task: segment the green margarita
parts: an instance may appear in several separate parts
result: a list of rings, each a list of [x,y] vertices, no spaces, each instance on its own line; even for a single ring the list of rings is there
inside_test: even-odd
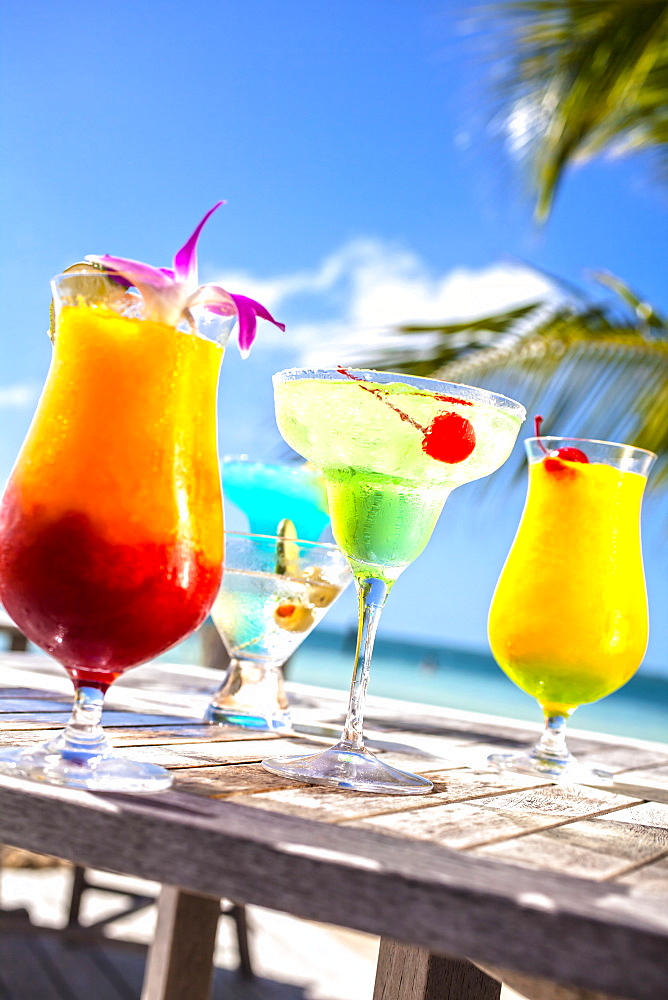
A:
[[[432,380],[370,371],[353,371],[341,368],[322,371],[295,369],[277,374],[274,381],[278,427],[288,444],[319,468],[325,481],[334,537],[351,564],[359,599],[360,621],[349,707],[341,740],[328,750],[306,758],[267,758],[262,765],[272,773],[318,784],[385,794],[425,794],[434,787],[428,778],[399,770],[375,757],[363,744],[363,712],[375,632],[387,595],[402,570],[419,555],[427,543],[451,489],[494,472],[509,456],[526,411],[511,399],[476,388]]]
[[[338,380],[311,378],[280,382],[276,386],[276,410],[279,429],[288,443],[300,454],[319,466],[325,479],[334,536],[351,561],[354,572],[374,573],[390,583],[421,553],[429,539],[449,493],[454,487],[490,474],[506,460],[513,447],[523,415],[520,407],[515,411],[490,404],[489,393],[461,385],[451,397],[398,381],[380,385],[362,382],[354,371]]]

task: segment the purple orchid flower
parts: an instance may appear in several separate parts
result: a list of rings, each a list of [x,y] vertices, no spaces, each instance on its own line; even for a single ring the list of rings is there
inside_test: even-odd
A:
[[[220,316],[236,316],[239,322],[238,343],[242,356],[247,357],[256,334],[257,315],[285,331],[285,325],[275,320],[264,306],[249,297],[229,293],[218,285],[210,284],[198,285],[196,248],[201,231],[208,219],[225,202],[219,201],[206,213],[184,245],[175,253],[172,269],[154,267],[137,261],[106,255],[89,255],[87,259],[117,273],[138,289],[143,297],[152,320],[176,326],[184,317],[192,323],[191,308],[198,305]]]

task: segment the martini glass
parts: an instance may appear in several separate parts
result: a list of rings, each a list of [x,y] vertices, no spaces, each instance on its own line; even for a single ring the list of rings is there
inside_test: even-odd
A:
[[[214,623],[231,657],[225,679],[208,707],[205,717],[208,722],[267,731],[292,731],[289,707],[283,684],[282,666],[320,621],[352,578],[347,562],[335,545],[305,541],[281,536],[226,532],[223,583],[211,611]]]
[[[324,484],[318,470],[308,463],[270,463],[254,461],[245,456],[226,456],[223,461],[223,479],[225,496],[247,515],[251,532],[256,534],[275,535],[280,521],[287,517],[294,523],[299,539],[317,541],[329,522]]]
[[[359,597],[360,625],[348,713],[340,742],[316,756],[266,759],[262,765],[271,772],[307,782],[377,793],[425,794],[433,787],[428,779],[389,766],[365,749],[363,737],[363,712],[375,634],[386,597],[402,571],[418,556],[428,542],[448,494],[456,487],[494,472],[509,456],[526,412],[519,403],[485,390],[423,378],[371,371],[292,369],[274,376],[277,421],[286,443],[318,467],[325,481],[334,538],[350,562]]]
[[[489,616],[489,642],[499,665],[520,688],[537,699],[546,718],[542,739],[528,752],[492,754],[488,759],[493,766],[552,779],[598,784],[614,779],[604,768],[580,766],[566,746],[564,727],[578,705],[601,699],[624,685],[640,666],[648,641],[648,609],[641,550],[640,511],[646,479],[656,456],[649,451],[611,442],[536,436],[525,441],[529,464],[529,488],[521,523],[494,593]]]

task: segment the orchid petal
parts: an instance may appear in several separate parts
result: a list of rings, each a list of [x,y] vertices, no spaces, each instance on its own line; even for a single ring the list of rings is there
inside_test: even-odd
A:
[[[169,287],[175,282],[162,270],[137,261],[105,255],[88,255],[86,259],[118,272],[135,286],[148,285],[157,289]]]
[[[201,306],[211,311],[223,316],[237,315],[237,307],[235,302],[233,296],[221,287],[213,284],[205,284],[198,287],[188,298],[188,307]]]
[[[231,294],[231,296],[237,307],[239,321],[238,344],[243,358],[247,357],[256,335],[256,315],[271,322],[284,332],[285,325],[276,321],[264,306],[252,299],[242,295]]]
[[[207,212],[185,244],[175,255],[172,268],[156,268],[138,261],[104,255],[89,255],[86,259],[105,267],[111,273],[116,272],[119,281],[128,282],[136,287],[144,298],[147,316],[151,320],[175,326],[184,318],[192,325],[193,319],[190,310],[196,305],[224,317],[237,316],[239,321],[238,343],[242,356],[247,357],[255,337],[258,316],[272,323],[284,332],[285,325],[277,321],[262,304],[246,296],[231,294],[218,285],[208,284],[197,287],[197,243],[202,229],[209,217],[225,202],[220,200]]]
[[[191,285],[197,283],[197,266],[196,247],[202,229],[208,219],[225,201],[219,201],[206,213],[190,237],[181,249],[175,255],[173,261],[175,280]]]

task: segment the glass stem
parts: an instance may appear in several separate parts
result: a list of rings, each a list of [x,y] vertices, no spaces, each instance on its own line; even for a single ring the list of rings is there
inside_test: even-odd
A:
[[[111,751],[101,724],[104,698],[104,692],[97,688],[84,686],[77,686],[72,714],[62,735],[64,742],[64,749],[71,754],[86,756],[96,756]]]
[[[363,716],[374,642],[379,621],[390,587],[385,581],[377,578],[355,578],[359,602],[360,613],[354,672],[350,692],[348,712],[340,744],[350,749],[360,750],[364,748],[363,735]]]
[[[563,715],[545,715],[545,728],[540,740],[533,749],[532,756],[538,759],[558,763],[566,763],[572,758],[566,744],[565,734],[568,717]]]

